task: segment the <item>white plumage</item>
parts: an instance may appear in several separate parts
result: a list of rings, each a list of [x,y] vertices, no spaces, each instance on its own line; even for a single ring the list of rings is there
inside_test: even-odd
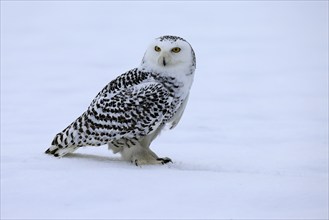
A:
[[[106,144],[115,153],[121,153],[123,159],[133,162],[137,165],[146,164],[163,164],[171,161],[171,159],[158,157],[149,147],[152,142],[167,124],[173,129],[180,120],[186,106],[196,67],[196,61],[194,51],[188,42],[182,38],[174,36],[163,36],[154,40],[145,52],[141,65],[137,68],[131,70],[121,75],[107,85],[98,94],[84,113],[61,132],[56,135],[46,153],[51,154],[57,157],[61,157],[83,146],[98,146]]]

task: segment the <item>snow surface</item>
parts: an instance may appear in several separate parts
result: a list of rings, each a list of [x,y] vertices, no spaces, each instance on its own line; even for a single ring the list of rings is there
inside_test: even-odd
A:
[[[1,1],[1,219],[87,219],[158,218],[275,219],[328,219],[328,1],[261,1],[177,2],[47,1]],[[55,134],[63,129],[84,111],[99,91],[110,81],[120,74],[139,65],[148,43],[154,38],[166,34],[178,35],[185,38],[192,44],[197,56],[197,71],[188,106],[181,122],[174,131],[165,131],[151,146],[159,155],[172,158],[174,163],[169,165],[137,167],[123,161],[104,147],[81,149],[65,158],[57,159],[44,154]]]

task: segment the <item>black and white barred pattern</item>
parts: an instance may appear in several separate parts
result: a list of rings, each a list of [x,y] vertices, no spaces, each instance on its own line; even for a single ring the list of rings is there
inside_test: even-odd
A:
[[[154,131],[158,126],[163,125],[173,116],[183,100],[176,96],[176,91],[181,85],[172,77],[164,77],[154,73],[140,71],[136,68],[123,74],[111,82],[101,90],[84,113],[61,132],[56,135],[52,142],[52,146],[56,146],[56,148],[49,148],[46,153],[50,153],[54,154],[57,149],[69,147],[75,148],[89,145],[94,146],[100,146],[111,142],[118,147],[122,141],[126,146]]]

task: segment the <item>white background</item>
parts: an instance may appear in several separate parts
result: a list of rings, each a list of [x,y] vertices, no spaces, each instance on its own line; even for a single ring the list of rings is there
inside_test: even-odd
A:
[[[95,219],[128,218],[194,218],[309,219],[328,218],[328,1],[288,1],[150,2],[74,1],[1,1],[1,219]],[[176,129],[164,132],[152,145],[152,149],[160,156],[170,157],[175,163],[169,165],[136,167],[122,160],[104,147],[80,149],[68,157],[59,159],[43,154],[50,144],[54,136],[85,111],[92,100],[105,85],[120,74],[139,65],[147,45],[153,38],[167,34],[181,36],[191,43],[197,55],[197,70],[186,112]]]

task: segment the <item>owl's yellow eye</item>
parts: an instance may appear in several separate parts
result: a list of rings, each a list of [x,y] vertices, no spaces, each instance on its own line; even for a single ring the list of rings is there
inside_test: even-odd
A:
[[[162,51],[161,50],[161,48],[157,46],[155,46],[154,50],[158,52]]]
[[[175,53],[179,53],[181,50],[181,48],[177,47],[174,48],[173,47],[171,51]]]

